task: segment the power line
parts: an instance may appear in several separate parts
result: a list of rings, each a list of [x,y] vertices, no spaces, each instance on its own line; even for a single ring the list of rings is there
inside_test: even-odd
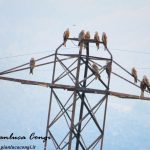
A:
[[[141,68],[136,67],[137,70],[149,70],[150,68],[150,67],[139,67]],[[128,67],[127,69],[131,70],[132,67]],[[115,70],[118,70],[120,68],[115,68]]]
[[[51,52],[56,51],[54,50],[49,51],[51,50],[49,50],[45,50],[47,51],[43,51],[37,52],[29,53],[14,55],[10,56],[0,57],[0,61],[2,59],[9,59],[19,57],[27,56],[35,54],[39,54]],[[138,51],[134,50],[120,49],[110,49],[113,51],[127,52],[130,53],[135,53],[138,54],[136,53],[143,54],[150,54],[150,52]],[[75,47],[65,48],[66,49],[70,49],[78,47],[75,43],[72,42],[74,46]],[[94,47],[96,46],[91,46]]]
[[[53,51],[47,51],[49,50],[45,51],[37,52],[32,53],[22,54],[14,55],[12,56],[0,57],[0,59],[9,59],[7,58],[11,59],[9,58],[20,57],[27,56],[28,55],[39,54],[51,52]]]
[[[150,52],[139,51],[133,50],[121,49],[111,49],[111,50],[123,52],[133,53],[137,53],[136,54],[138,53],[143,54],[150,54]]]
[[[118,51],[123,52],[134,53],[138,54],[136,53],[141,54],[150,54],[150,52],[146,51],[141,51],[135,50],[131,50],[127,49],[129,50],[125,49],[113,48],[111,48],[111,51]],[[97,48],[94,46],[89,46],[92,47]]]
[[[50,52],[54,52],[56,50],[48,50],[44,51],[36,52],[23,54],[14,55],[10,56],[0,57],[0,61],[2,59],[9,59],[17,57],[21,57],[35,54],[41,54]],[[72,47],[68,48],[64,48],[66,49],[70,49],[75,48],[77,47]]]

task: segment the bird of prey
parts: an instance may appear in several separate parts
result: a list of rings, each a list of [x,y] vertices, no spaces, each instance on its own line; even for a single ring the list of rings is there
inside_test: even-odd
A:
[[[147,87],[148,91],[150,91],[150,86],[149,81],[146,75],[144,75],[140,85],[141,91],[141,97],[144,97],[144,89],[145,91]]]
[[[102,37],[102,41],[104,45],[105,49],[107,49],[107,36],[105,32],[103,32]]]
[[[83,29],[79,34],[78,40],[79,38],[79,44],[78,45],[80,48],[81,51],[84,45],[84,41],[83,41],[85,38],[85,31]]]
[[[146,75],[144,75],[143,79],[146,85],[147,89],[148,91],[150,87],[150,84],[149,80]]]
[[[131,71],[131,73],[134,78],[134,83],[137,83],[137,71],[134,66]]]
[[[94,79],[99,79],[100,80],[99,68],[98,67],[94,62],[92,65],[93,74],[97,77]]]
[[[31,58],[30,61],[30,74],[33,74],[33,70],[35,66],[35,62],[34,58]]]
[[[99,45],[100,39],[98,32],[95,32],[94,39],[96,42],[97,49],[99,49]]]
[[[85,39],[88,40],[90,39],[90,32],[88,30],[85,34]],[[85,41],[84,43],[85,49],[87,47],[88,43],[88,41]]]
[[[90,39],[90,32],[88,30],[85,34],[85,39]]]
[[[70,33],[69,28],[66,28],[68,29],[64,32],[63,37],[63,39],[64,43],[63,43],[66,48],[66,44],[68,37],[69,39]]]
[[[107,61],[106,68],[106,72],[108,76],[109,78],[112,71],[112,65],[111,61]]]

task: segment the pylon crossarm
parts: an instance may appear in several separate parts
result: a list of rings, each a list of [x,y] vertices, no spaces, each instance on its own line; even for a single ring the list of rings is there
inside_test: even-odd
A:
[[[124,93],[115,92],[111,91],[109,91],[109,95],[115,96],[120,98],[129,99],[135,99],[139,100],[137,99],[141,100],[145,100],[150,101],[150,97],[143,97],[135,95],[128,94]]]
[[[49,87],[49,83],[44,82],[40,82],[36,81],[26,80],[14,78],[6,77],[0,76],[0,79],[3,80],[9,81],[16,82],[23,84],[35,85],[40,86]]]
[[[112,59],[108,58],[100,57],[92,56],[88,56],[89,61],[90,60],[99,60],[108,61],[106,60],[110,61]],[[78,55],[80,54],[59,54],[61,53],[57,54],[61,56],[66,56],[76,58],[80,56]],[[79,57],[84,58],[88,57],[86,55],[82,55]]]
[[[11,72],[9,71],[15,70],[19,68],[23,67],[30,64],[28,63],[30,62],[24,64],[11,68],[4,71],[0,72],[0,75],[7,73],[5,72]],[[54,54],[50,54],[52,55],[45,56],[41,58],[35,60],[36,62],[50,57],[53,56],[54,56]]]
[[[93,39],[84,39],[81,41],[91,43],[99,43],[103,44],[103,42],[99,42]],[[79,38],[68,38],[67,40],[80,41]]]
[[[65,89],[63,90],[67,89],[69,91],[73,91],[75,90],[81,92],[89,93],[102,94],[106,94],[107,92],[103,90],[99,90],[87,88],[77,87],[71,86],[69,85],[55,84],[45,82],[41,82],[28,80],[18,79],[14,78],[4,77],[0,76],[1,81],[2,80],[6,80],[9,81],[18,82],[22,84],[25,84],[34,85],[48,87],[52,88]]]
[[[41,86],[53,88],[63,89],[67,89],[68,91],[72,91],[76,90],[80,92],[100,94],[106,94],[122,98],[130,99],[134,99],[145,100],[150,101],[150,97],[142,97],[135,95],[134,95],[123,93],[116,92],[104,90],[100,90],[88,88],[84,88],[80,87],[75,88],[74,86],[66,85],[58,84],[54,84],[43,82],[34,81],[28,80],[18,79],[14,78],[4,77],[0,76],[1,81],[2,80],[6,80],[9,81],[18,82],[22,84],[36,85]]]
[[[30,67],[23,67],[25,68],[21,68],[17,69],[18,68],[14,69],[11,69],[7,71],[0,72],[0,75],[8,74],[21,71],[30,69]],[[51,62],[48,62],[36,65],[35,68],[39,67],[50,64],[54,63],[54,61],[49,61]],[[72,57],[68,57],[68,58],[59,59],[62,61],[68,60],[73,58]]]

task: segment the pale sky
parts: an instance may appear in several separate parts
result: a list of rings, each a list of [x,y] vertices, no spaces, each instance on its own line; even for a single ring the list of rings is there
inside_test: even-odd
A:
[[[105,31],[108,36],[108,46],[116,61],[129,70],[134,66],[138,69],[139,76],[140,80],[145,73],[150,79],[150,64],[149,60],[150,52],[150,0],[113,0],[74,0],[42,0],[0,0],[0,71],[28,62],[33,55],[36,58],[50,54],[54,52],[53,50],[62,42],[62,36],[65,29],[70,27],[71,37],[77,37],[79,32],[83,29],[89,30],[93,37],[96,30],[100,33]],[[1,123],[0,126],[0,135],[7,135],[11,132],[18,134],[27,134],[34,131],[38,134],[45,134],[49,97],[49,90],[41,87],[30,87],[23,85],[1,81],[0,82],[0,107],[1,105],[0,114]],[[150,135],[150,102],[138,101],[122,100],[118,98],[110,97],[108,109],[106,128],[106,134],[104,142],[104,150],[150,150],[150,145],[149,139]],[[44,68],[44,67],[38,70],[35,76],[29,76],[27,71],[20,73],[8,75],[12,77],[19,77],[32,80],[50,80],[51,68]],[[111,89],[128,93],[140,94],[140,90],[128,87],[131,85],[126,85],[116,78],[112,78]],[[35,143],[39,146],[39,150],[43,148],[42,141]],[[11,57],[18,55],[25,55],[23,54],[32,54],[19,57]],[[0,141],[0,146],[5,144],[5,141]],[[30,140],[25,143],[33,144]],[[40,54],[31,55],[34,53],[38,53],[43,52]],[[16,142],[9,144],[22,144]],[[120,71],[114,67],[114,71]]]

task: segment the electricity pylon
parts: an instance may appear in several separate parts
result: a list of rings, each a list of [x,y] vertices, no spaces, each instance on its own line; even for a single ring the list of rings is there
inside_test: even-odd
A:
[[[108,99],[108,95],[111,95],[123,98],[137,99],[141,98],[139,96],[122,93],[114,92],[109,90],[110,80],[110,74],[106,71],[107,67],[107,63],[114,63],[126,71],[126,70],[113,60],[112,55],[109,50],[105,47],[106,52],[108,53],[108,57],[102,57],[94,56],[90,53],[91,51],[89,45],[98,41],[90,39],[81,41],[85,44],[85,49],[79,49],[77,53],[70,53],[66,54],[61,52],[62,44],[56,49],[55,54],[50,55],[36,60],[37,61],[53,56],[54,56],[54,60],[50,62],[36,65],[36,67],[53,63],[53,68],[52,79],[51,83],[46,82],[42,82],[6,77],[4,77],[1,75],[24,70],[30,67],[21,68],[30,63],[27,63],[7,70],[0,73],[0,79],[10,81],[19,82],[23,84],[45,86],[51,88],[50,95],[50,100],[49,104],[47,124],[46,131],[46,137],[50,136],[51,140],[45,142],[44,146],[44,150],[49,150],[49,146],[52,149],[60,149],[77,150],[81,149],[83,150],[98,149],[102,150],[103,146],[104,133],[105,129],[106,116]],[[134,84],[121,76],[116,74],[113,71],[112,73],[132,84]],[[74,41],[78,41],[78,38],[69,38],[68,40]],[[150,100],[150,98],[146,97],[142,97],[141,99]],[[97,72],[94,68],[93,65],[97,65]],[[98,43],[104,45],[103,41]]]
[[[105,81],[100,77],[101,73],[105,72],[106,66],[106,61],[110,61],[112,64],[112,56],[108,49],[106,49],[109,54],[109,58],[105,58],[95,57],[90,55],[89,44],[96,42],[93,40],[83,40],[86,46],[85,51],[86,49],[86,56],[81,53],[85,50],[79,49],[79,54],[60,54],[58,48],[55,53],[52,81],[51,83],[54,85],[59,83],[62,79],[69,82],[68,76],[72,82],[71,84],[72,88],[70,91],[70,84],[68,87],[65,83],[61,89],[63,93],[66,88],[65,94],[68,94],[68,99],[63,103],[64,99],[59,95],[63,94],[61,92],[57,93],[57,89],[51,88],[49,108],[48,115],[46,135],[50,134],[56,149],[63,149],[67,148],[69,150],[74,149],[78,150],[79,148],[86,149],[90,149],[96,146],[101,140],[101,146],[103,143],[104,131],[105,125],[107,105],[108,97],[108,93],[110,80],[110,76],[108,74]],[[66,122],[66,126],[69,128],[63,136],[61,136],[61,130],[60,133],[59,138],[62,137],[62,139],[57,140],[57,137],[52,134],[57,128],[57,122],[62,123]],[[89,120],[92,125],[98,132],[97,136],[93,137],[91,143],[87,143],[85,137],[90,137],[89,130],[93,130],[88,128]],[[51,107],[54,100],[56,100],[60,109],[54,118],[52,120],[51,113],[56,110],[55,107]],[[105,92],[102,92],[98,89],[91,89],[87,87],[92,87],[94,82],[95,78],[99,78],[95,81],[102,87]],[[90,106],[92,99],[90,101],[88,94],[93,95],[97,95],[102,94],[98,100],[93,99],[93,107]],[[70,64],[64,64],[61,60],[62,55],[64,57],[72,57]],[[104,102],[104,111],[103,116],[97,116],[97,112],[100,107]],[[99,77],[96,77],[96,73],[92,66],[93,63],[99,67]],[[60,75],[56,77],[57,71],[58,71],[57,66],[57,62],[64,70],[61,72],[59,72]],[[67,40],[73,40],[78,41],[78,38],[71,38]],[[98,118],[99,117],[103,118],[103,122],[102,120],[101,124]],[[47,141],[45,144],[45,150],[47,146]],[[94,79],[90,81],[93,76],[94,74]],[[104,44],[101,41],[100,44]],[[103,66],[100,64],[104,64]]]

